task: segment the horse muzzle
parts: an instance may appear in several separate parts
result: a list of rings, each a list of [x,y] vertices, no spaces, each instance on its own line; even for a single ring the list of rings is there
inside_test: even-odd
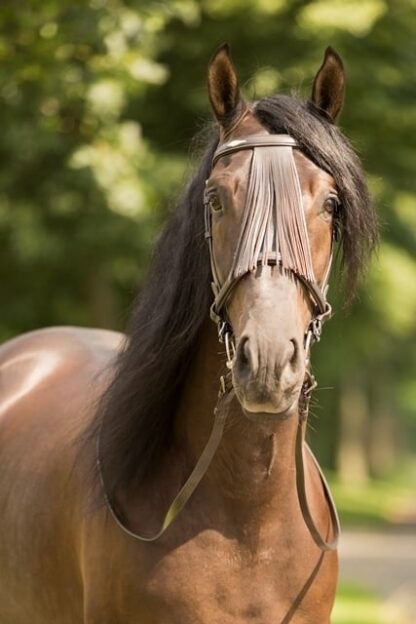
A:
[[[305,374],[305,367],[301,346],[296,338],[288,339],[283,338],[272,340],[261,334],[247,331],[239,340],[232,368],[233,382],[237,397],[248,417],[257,419],[256,415],[269,415],[273,418],[290,416],[295,410]]]

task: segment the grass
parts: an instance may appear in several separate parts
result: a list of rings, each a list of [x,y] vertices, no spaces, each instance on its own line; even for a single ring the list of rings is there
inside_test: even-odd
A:
[[[353,484],[345,484],[333,479],[329,479],[343,527],[361,527],[378,528],[396,526],[400,526],[405,518],[410,516],[412,505],[414,515],[414,490],[411,485],[394,482],[381,482],[373,481],[366,485],[357,486]]]
[[[382,609],[380,600],[373,594],[358,586],[350,585],[341,585],[339,588],[333,611],[331,622],[333,624],[384,624],[382,617]]]

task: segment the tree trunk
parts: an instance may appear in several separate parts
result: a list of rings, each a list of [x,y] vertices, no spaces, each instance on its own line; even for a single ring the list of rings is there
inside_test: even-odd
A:
[[[368,396],[365,390],[362,378],[355,374],[351,374],[342,384],[340,398],[340,441],[338,450],[337,467],[340,479],[345,483],[353,483],[357,485],[366,483],[369,477],[368,439],[369,423],[369,411]]]

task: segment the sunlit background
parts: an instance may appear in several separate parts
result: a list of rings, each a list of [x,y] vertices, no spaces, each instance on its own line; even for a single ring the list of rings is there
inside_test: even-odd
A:
[[[309,96],[311,83],[328,43],[343,57],[348,75],[347,97],[341,124],[363,161],[381,220],[382,240],[379,253],[352,309],[346,315],[338,289],[332,289],[336,312],[313,356],[320,385],[310,420],[310,441],[331,477],[346,534],[342,546],[341,583],[333,618],[335,624],[411,624],[416,620],[416,466],[412,455],[416,446],[416,141],[416,0],[255,0],[173,0],[169,2],[106,0],[45,0],[41,3],[2,3],[0,10],[0,335],[1,341],[34,328],[64,324],[124,328],[134,294],[143,281],[155,236],[177,201],[180,191],[197,161],[200,140],[193,140],[210,119],[205,83],[206,65],[215,47],[224,40],[230,42],[246,97],[254,99],[279,91]]]

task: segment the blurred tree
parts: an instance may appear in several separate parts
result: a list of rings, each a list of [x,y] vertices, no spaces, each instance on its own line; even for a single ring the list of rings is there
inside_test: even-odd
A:
[[[76,3],[50,0],[39,5],[29,2],[2,5],[0,12],[0,111],[2,122],[2,135],[0,141],[0,273],[2,305],[0,340],[38,326],[65,323],[123,327],[122,311],[132,296],[132,286],[143,274],[151,237],[163,217],[157,207],[169,193],[180,163],[169,162],[160,155],[156,168],[156,157],[142,137],[140,118],[130,118],[125,111],[131,98],[139,106],[150,84],[158,85],[166,79],[169,69],[154,60],[159,33],[171,18],[186,19],[187,12],[173,2],[168,7],[156,2],[132,9],[127,2],[98,0]]]

